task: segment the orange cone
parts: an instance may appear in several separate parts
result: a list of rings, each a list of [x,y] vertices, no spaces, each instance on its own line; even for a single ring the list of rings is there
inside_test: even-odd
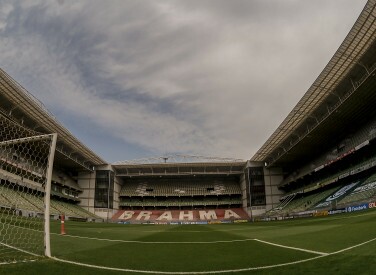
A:
[[[65,222],[64,224],[65,217],[63,213],[60,217],[61,217],[61,235],[65,235],[66,234],[65,229]]]

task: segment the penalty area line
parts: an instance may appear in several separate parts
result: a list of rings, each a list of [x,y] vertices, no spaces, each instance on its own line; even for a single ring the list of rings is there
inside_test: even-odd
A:
[[[67,234],[62,236],[65,237],[84,239],[102,241],[113,242],[128,243],[149,244],[209,244],[224,243],[245,242],[251,241],[255,241],[255,239],[239,239],[231,240],[211,241],[193,241],[189,242],[185,241],[166,241],[168,242],[160,241],[144,241],[126,240],[110,239],[100,238],[90,237],[80,236],[70,235]],[[60,236],[62,234],[52,233],[51,234]]]
[[[346,248],[345,249],[339,250],[335,252],[330,253],[330,255],[332,255],[344,252],[345,251],[350,250],[357,247],[367,244],[376,240],[376,238],[374,238],[372,239],[359,244]]]
[[[279,247],[288,249],[300,251],[309,253],[316,254],[324,256],[328,255],[330,253],[327,253],[311,250],[300,248],[288,246],[278,244],[265,241],[257,239],[254,239],[255,241],[263,243],[270,245]]]
[[[100,269],[105,270],[117,271],[126,272],[143,273],[150,274],[179,274],[183,275],[198,274],[212,274],[229,273],[249,271],[258,270],[268,269],[298,264],[311,261],[329,256],[347,251],[363,245],[367,244],[376,240],[376,238],[372,239],[353,246],[331,253],[324,253],[321,255],[301,260],[279,264],[254,267],[235,269],[226,270],[206,271],[193,271],[189,272],[175,271],[162,271],[140,270],[136,270],[121,268],[117,268],[102,266],[93,265],[66,260],[54,257],[51,257],[51,259],[61,262],[87,267]],[[274,245],[276,244],[268,243]]]

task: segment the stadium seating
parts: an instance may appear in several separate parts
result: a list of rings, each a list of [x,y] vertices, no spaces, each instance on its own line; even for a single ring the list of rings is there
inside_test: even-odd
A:
[[[56,209],[57,214],[65,214],[65,216],[68,216],[82,218],[98,218],[97,216],[85,210],[79,206],[77,205],[54,199],[53,200],[52,198],[51,203],[52,208]]]
[[[123,187],[120,193],[120,196],[130,196],[128,197],[137,196],[184,196],[191,195],[189,196],[198,195],[226,195],[241,194],[241,190],[239,184],[235,182],[225,182],[215,181],[211,183],[206,182],[198,184],[196,182],[186,181],[181,180],[180,182],[174,182],[172,183],[167,181],[163,182],[163,181],[157,183],[149,182],[142,182],[138,183],[132,182],[127,182]]]
[[[313,194],[312,194],[294,199],[288,201],[288,203],[284,205],[282,204],[279,205],[268,212],[267,215],[277,214],[281,215],[285,215],[290,213],[299,212],[307,210],[311,208],[318,203],[338,190],[341,187],[334,187],[324,191],[319,190]]]
[[[340,205],[346,205],[350,203],[357,202],[368,202],[370,198],[374,198],[372,197],[376,195],[376,174],[374,174],[371,176],[363,182],[360,186],[356,188],[348,195],[342,199],[337,203]]]
[[[24,210],[37,213],[44,213],[44,203],[42,194],[38,195],[35,194],[31,195],[28,189],[24,187],[20,186],[16,184],[7,184],[6,187],[3,182],[0,186],[0,206],[7,208],[12,208],[20,210]],[[51,198],[50,202],[51,206],[50,209],[50,213],[54,215],[58,215],[63,213],[67,216],[82,218],[98,218],[97,216],[85,210],[79,206],[74,204],[61,201]]]
[[[0,192],[5,199],[6,197],[6,201],[2,201],[6,203],[4,206],[17,209],[27,210],[37,212],[43,212],[43,208],[41,209],[36,206],[29,201],[22,195],[20,193],[13,190],[4,186],[0,186]]]
[[[120,200],[119,205],[125,209],[142,208],[146,207],[151,208],[178,208],[182,207],[187,208],[214,206],[212,207],[229,206],[238,206],[242,204],[241,197],[241,191],[239,183],[232,179],[226,180],[213,180],[209,181],[201,178],[197,179],[193,178],[181,179],[162,178],[151,181],[144,180],[136,181],[126,181],[120,192]]]
[[[339,159],[345,155],[353,151],[356,147],[365,142],[376,138],[376,119],[370,121],[367,125],[363,127],[356,132],[349,135],[343,139],[339,141],[335,147],[331,148],[328,152],[321,154],[318,158],[311,161],[310,164],[304,167],[301,167],[297,173],[293,173],[283,181],[288,182],[297,179],[312,172],[316,168],[329,163],[335,161]]]
[[[166,198],[162,200],[155,198],[146,197],[142,199],[133,197],[130,199],[124,198],[119,202],[120,206],[128,206],[126,207],[139,206],[143,207],[146,206],[152,206],[156,207],[161,206],[161,207],[166,206],[209,206],[232,205],[236,204],[240,205],[242,202],[240,197],[221,197],[213,196],[203,197],[174,197]]]

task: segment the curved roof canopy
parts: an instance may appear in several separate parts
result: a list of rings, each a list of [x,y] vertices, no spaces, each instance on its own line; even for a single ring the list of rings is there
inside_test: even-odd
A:
[[[215,176],[223,176],[238,175],[242,174],[246,165],[246,161],[238,159],[195,156],[191,155],[167,155],[165,156],[148,158],[129,161],[124,161],[116,162],[112,164],[116,172],[116,176],[131,177],[156,176],[192,176],[201,175],[206,176],[210,175]]]
[[[374,101],[374,80],[374,74],[376,66],[376,0],[369,0],[349,33],[327,65],[302,98],[270,137],[251,159],[253,161],[262,161],[270,165],[284,165],[302,160],[303,156],[296,153],[300,150],[307,154],[314,154],[318,146],[328,143],[328,139],[335,133],[342,134],[341,129],[348,129],[347,125],[351,124],[350,114],[361,120],[361,115],[354,115],[360,112],[369,112]],[[339,113],[345,116],[340,117]]]
[[[13,79],[4,71],[0,68],[0,105],[1,111],[13,119],[37,133],[58,133],[57,152],[59,153],[55,155],[56,160],[61,164],[71,167],[82,168],[92,170],[94,165],[105,164],[105,161],[102,159],[80,141],[61,124],[57,120],[44,106],[44,105]]]

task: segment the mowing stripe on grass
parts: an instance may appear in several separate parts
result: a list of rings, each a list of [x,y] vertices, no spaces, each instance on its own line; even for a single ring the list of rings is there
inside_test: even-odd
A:
[[[208,244],[225,243],[242,242],[255,241],[255,239],[242,239],[218,241],[189,241],[191,242],[185,241],[180,241],[182,242],[174,241],[169,242],[161,241],[144,241],[126,240],[108,239],[89,237],[71,235],[66,234],[61,236],[66,237],[85,239],[103,241],[113,242],[128,243],[150,244]],[[57,235],[61,235],[56,233],[52,233],[51,234]]]
[[[100,269],[105,270],[115,271],[130,272],[138,273],[153,274],[174,274],[178,275],[178,274],[182,275],[199,274],[214,274],[239,272],[256,270],[265,269],[284,266],[289,265],[296,264],[317,259],[328,255],[320,255],[322,256],[317,256],[313,258],[310,258],[298,261],[268,266],[254,267],[238,269],[227,270],[205,271],[194,271],[188,272],[170,271],[160,271],[142,270],[138,270],[118,268],[109,267],[93,265],[66,260],[58,258],[52,257],[52,259],[57,261],[76,265],[81,266]]]
[[[223,270],[211,271],[203,271],[181,272],[156,271],[146,270],[136,270],[120,268],[116,268],[101,266],[94,265],[82,263],[66,260],[54,257],[51,257],[51,259],[61,262],[87,267],[113,271],[129,272],[151,274],[179,274],[183,275],[198,274],[213,274],[228,273],[249,271],[256,270],[268,269],[298,264],[314,260],[332,255],[341,253],[345,251],[350,250],[363,245],[367,244],[376,240],[376,238],[374,238],[364,242],[332,253],[328,253],[310,258],[302,260],[285,263],[273,265],[254,267],[245,268],[239,269]]]
[[[323,255],[327,255],[330,253],[326,253],[317,251],[310,250],[294,247],[282,245],[265,241],[257,239],[254,239],[255,241],[267,244],[274,246],[275,246],[288,249],[296,250],[304,252],[316,254]]]

